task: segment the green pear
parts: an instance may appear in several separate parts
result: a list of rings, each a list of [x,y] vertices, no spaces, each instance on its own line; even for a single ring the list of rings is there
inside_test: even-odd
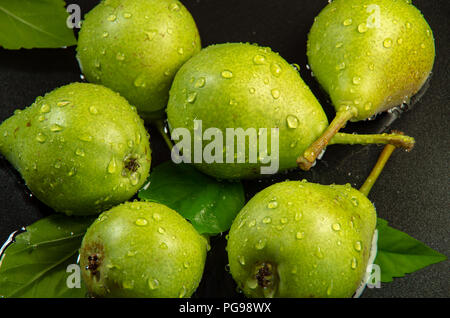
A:
[[[231,228],[227,247],[229,258],[230,270],[234,278],[245,294],[251,297],[293,297],[297,298],[338,297],[351,297],[359,286],[366,271],[376,224],[376,214],[374,206],[364,195],[350,186],[338,185],[327,186],[318,184],[296,181],[291,181],[276,184],[265,189],[252,198],[239,214]]]
[[[279,55],[268,48],[242,43],[229,43],[210,46],[203,50],[183,65],[175,77],[171,90],[167,111],[168,121],[173,139],[175,129],[184,128],[189,131],[192,145],[196,144],[194,136],[198,129],[194,120],[201,121],[203,131],[210,129],[218,129],[223,135],[223,145],[210,152],[220,160],[198,162],[192,149],[190,160],[203,172],[219,179],[233,179],[254,178],[261,175],[261,167],[269,165],[262,160],[268,155],[272,156],[272,160],[278,160],[280,171],[296,168],[298,154],[301,153],[325,131],[328,125],[328,120],[321,106],[310,90],[301,78],[297,70]],[[338,134],[332,143],[384,143],[405,142],[414,143],[413,138],[397,135],[385,135],[361,136],[350,134]],[[240,141],[236,138],[234,149],[224,141],[228,138],[234,140],[232,133],[227,133],[227,128],[247,130],[254,129],[253,139],[249,138]],[[257,160],[250,160],[250,146],[258,145],[258,153]],[[274,139],[271,128],[278,128],[279,142],[277,147],[272,147]],[[267,138],[267,154],[260,145],[263,138]],[[206,151],[210,142],[204,138],[203,147]],[[245,142],[244,153],[237,148]],[[226,158],[230,149],[231,153],[232,162]],[[266,129],[267,135],[260,134],[260,129]],[[237,159],[241,154],[244,160]]]
[[[98,297],[128,297],[165,298],[190,297],[197,288],[202,277],[207,251],[207,242],[205,238],[198,234],[191,224],[184,219],[180,214],[161,204],[145,202],[128,202],[101,214],[85,233],[80,251],[80,263],[82,270],[82,277],[91,295]]]
[[[359,192],[349,185],[323,185],[299,181],[288,181],[273,185],[256,194],[241,211],[233,222],[229,235],[227,249],[231,274],[242,291],[249,297],[292,297],[296,298],[351,297],[362,283],[370,259],[377,218],[375,207],[366,197],[395,147],[387,145],[373,171]]]
[[[118,92],[137,108],[141,116],[145,119],[151,119],[161,117],[167,104],[168,94],[174,75],[182,64],[201,49],[200,37],[195,23],[192,17],[185,7],[179,1],[171,0],[108,0],[101,2],[87,14],[80,31],[77,50],[77,57],[83,73],[88,81],[104,85]]]
[[[337,0],[329,3],[316,18],[309,34],[307,51],[310,67],[318,81],[329,95],[337,113],[334,120],[323,134],[299,159],[301,169],[308,170],[317,157],[335,134],[349,121],[360,121],[408,101],[419,91],[429,76],[433,66],[435,57],[435,47],[432,31],[419,10],[407,0]]]
[[[83,83],[74,83],[56,89],[42,97],[38,97],[32,105],[23,110],[17,110],[14,115],[3,122],[0,127],[0,152],[19,171],[32,193],[40,200],[58,212],[77,215],[97,214],[131,198],[144,183],[149,173],[151,157],[148,133],[136,111],[123,97],[107,88],[99,85]]]

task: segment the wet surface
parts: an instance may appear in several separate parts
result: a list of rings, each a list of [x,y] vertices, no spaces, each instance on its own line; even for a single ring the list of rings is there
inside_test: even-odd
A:
[[[409,234],[445,255],[450,256],[449,176],[448,172],[450,133],[448,128],[449,112],[450,41],[448,16],[449,4],[444,0],[427,1],[417,0],[415,4],[422,12],[433,30],[436,41],[437,56],[432,77],[423,91],[423,96],[412,98],[410,110],[398,109],[377,116],[374,120],[348,124],[344,132],[375,133],[396,129],[416,138],[416,146],[410,154],[399,150],[394,154],[370,195],[380,217],[387,219],[392,226]],[[326,0],[308,2],[287,0],[268,1],[210,0],[184,0],[183,2],[191,12],[198,25],[204,47],[210,44],[241,41],[269,46],[290,62],[300,65],[300,74],[318,98],[330,119],[334,117],[334,109],[306,66],[306,37],[314,18],[326,4]],[[37,97],[59,86],[80,80],[80,72],[73,48],[52,50],[32,50],[8,51],[0,49],[0,122],[12,115],[14,109],[30,105]],[[336,145],[328,148],[324,156],[310,172],[293,171],[261,180],[244,181],[247,199],[267,186],[279,181],[305,179],[323,184],[350,183],[357,188],[364,182],[382,149],[378,146],[348,146]],[[0,242],[6,241],[12,232],[30,224],[52,212],[29,192],[20,176],[4,159],[0,159]],[[450,297],[450,286],[447,261],[427,268],[388,284],[382,284],[382,289],[366,289],[362,297]],[[226,267],[227,262],[225,234],[211,239],[211,246],[203,279],[194,297],[241,297]],[[150,128],[151,142],[153,153],[153,166],[170,159],[170,154],[163,140],[155,129]],[[83,12],[87,12],[97,1],[71,1],[80,4]]]

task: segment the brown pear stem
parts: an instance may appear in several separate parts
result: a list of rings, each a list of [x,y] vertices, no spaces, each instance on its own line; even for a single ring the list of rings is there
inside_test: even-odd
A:
[[[396,148],[394,145],[389,144],[387,145],[386,145],[378,159],[378,160],[370,174],[362,186],[359,191],[363,193],[366,197],[368,196],[372,188],[385,166],[388,160],[391,156],[393,152]]]
[[[355,116],[357,112],[356,108],[352,107],[348,107],[343,110],[338,111],[335,118],[325,131],[320,138],[315,141],[304,153],[304,154],[297,159],[297,164],[302,170],[307,171],[311,168],[314,163],[323,150],[340,129],[345,126],[346,123]]]
[[[173,146],[173,144],[170,138],[166,132],[165,133],[164,126],[165,126],[164,121],[163,119],[159,119],[152,122],[157,129],[158,129],[158,131],[163,138],[170,150],[172,150]]]

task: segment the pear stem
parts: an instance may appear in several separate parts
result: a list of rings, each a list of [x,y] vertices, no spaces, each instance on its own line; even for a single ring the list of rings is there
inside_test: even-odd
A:
[[[308,171],[312,166],[325,147],[327,146],[332,139],[345,124],[356,115],[357,110],[353,107],[347,107],[346,109],[338,111],[334,119],[319,139],[316,140],[304,153],[304,154],[297,159],[297,163],[300,168],[305,171]]]
[[[351,145],[358,144],[364,145],[371,144],[390,144],[398,148],[402,148],[408,151],[413,149],[415,142],[415,138],[396,133],[395,131],[390,134],[385,134],[361,135],[355,134],[337,133],[332,139],[329,143],[329,145],[342,144],[347,144]]]
[[[369,194],[372,188],[385,166],[388,160],[391,156],[393,152],[396,148],[394,145],[389,144],[387,145],[386,145],[378,159],[378,160],[370,174],[362,186],[359,191],[365,195],[367,197]]]
[[[163,138],[167,145],[170,150],[172,150],[173,146],[173,144],[169,136],[165,131],[164,126],[165,128],[165,124],[163,119],[159,119],[153,121],[154,126],[158,129],[158,131]]]

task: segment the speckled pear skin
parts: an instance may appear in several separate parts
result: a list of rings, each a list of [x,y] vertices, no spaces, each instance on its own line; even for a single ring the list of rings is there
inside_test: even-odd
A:
[[[20,172],[28,187],[37,198],[56,211],[76,215],[88,215],[97,214],[129,199],[135,194],[148,177],[151,160],[151,153],[148,134],[141,119],[134,108],[120,95],[103,86],[85,83],[74,83],[56,89],[42,97],[38,97],[32,105],[21,111],[17,110],[14,115],[3,122],[0,127],[0,153]]]
[[[202,277],[207,251],[207,242],[205,238],[198,234],[191,224],[175,211],[161,204],[146,202],[128,202],[101,214],[97,220],[93,223],[86,233],[80,249],[80,262],[83,280],[93,297],[116,297],[173,298],[190,297],[197,288]]]
[[[77,56],[84,75],[89,82],[102,84],[118,92],[137,108],[141,116],[146,120],[161,117],[167,104],[169,90],[174,76],[181,65],[201,49],[201,42],[195,22],[189,12],[179,1],[171,0],[107,0],[100,3],[86,15],[79,36],[77,51]]]
[[[231,227],[227,248],[231,273],[240,288],[248,297],[293,297],[297,298],[328,297],[351,297],[359,286],[365,272],[369,257],[376,224],[376,212],[374,206],[362,193],[348,185],[325,185],[296,181],[289,181],[273,185],[261,191],[251,199],[238,215]]]
[[[328,4],[316,18],[309,34],[307,49],[309,64],[315,76],[321,85],[330,96],[333,104],[337,111],[346,107],[355,107],[357,111],[353,121],[363,120],[407,101],[421,88],[429,76],[433,66],[435,57],[435,47],[432,31],[419,10],[406,0],[335,0]]]
[[[171,89],[167,112],[170,129],[185,127],[194,135],[194,119],[202,121],[203,131],[209,128],[218,128],[225,134],[227,128],[256,128],[266,128],[271,141],[271,128],[279,128],[279,149],[280,171],[296,167],[296,157],[306,149],[324,130],[328,125],[328,120],[322,108],[295,68],[288,63],[280,56],[269,48],[243,43],[229,43],[210,46],[203,50],[184,65],[177,74]],[[249,163],[247,157],[247,163],[231,164],[224,163],[196,164],[197,168],[207,174],[220,179],[239,179],[260,177],[261,163]],[[204,146],[210,142],[206,141]]]

